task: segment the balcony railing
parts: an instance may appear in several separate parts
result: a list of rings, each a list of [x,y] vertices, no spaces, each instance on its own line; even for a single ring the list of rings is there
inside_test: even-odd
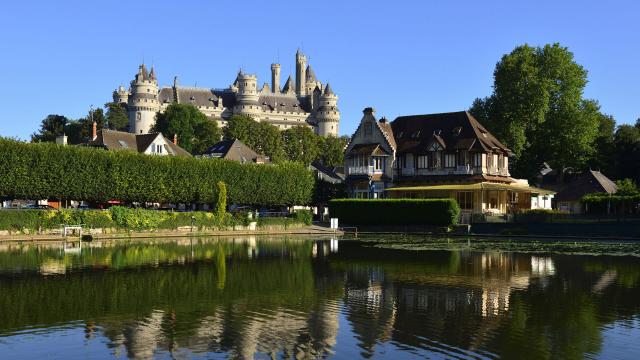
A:
[[[348,166],[347,169],[347,175],[368,175],[384,173],[382,169],[375,169],[374,166]]]

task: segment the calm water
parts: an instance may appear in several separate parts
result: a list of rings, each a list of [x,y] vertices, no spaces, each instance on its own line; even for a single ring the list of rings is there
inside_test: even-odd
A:
[[[86,244],[80,252],[66,251],[58,244],[40,245],[0,245],[0,358],[228,358],[409,358],[515,358],[520,359],[571,358],[640,359],[640,257],[619,255],[620,251],[637,254],[639,245],[612,243],[595,246],[552,243],[512,243],[480,241],[428,239],[412,237],[351,240],[246,237],[233,239],[158,240],[151,243],[105,242]]]

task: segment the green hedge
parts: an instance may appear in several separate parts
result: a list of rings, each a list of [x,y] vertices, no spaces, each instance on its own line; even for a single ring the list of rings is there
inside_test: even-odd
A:
[[[308,204],[311,200],[314,186],[314,176],[305,166],[295,163],[283,163],[275,165],[242,164],[226,160],[163,156],[150,156],[131,151],[113,151],[75,146],[61,146],[50,143],[31,144],[0,138],[0,198],[11,199],[67,199],[103,202],[109,200],[119,200],[129,202],[212,203],[216,202],[218,189],[217,181],[226,182],[229,202],[238,204],[276,206]]]
[[[582,204],[585,205],[585,209],[587,213],[598,214],[604,214],[608,212],[615,213],[630,213],[637,212],[640,205],[640,195],[611,195],[604,193],[596,193],[585,195],[581,200]]]
[[[423,225],[448,226],[457,223],[460,212],[460,208],[454,199],[334,199],[329,202],[329,211],[331,217],[339,218],[340,223],[352,225]]]

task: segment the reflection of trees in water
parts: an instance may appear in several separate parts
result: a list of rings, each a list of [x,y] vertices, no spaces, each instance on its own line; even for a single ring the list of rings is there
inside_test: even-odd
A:
[[[108,259],[118,258],[121,266],[120,271],[71,271],[62,276],[43,277],[34,273],[28,273],[19,278],[8,276],[0,281],[0,304],[4,310],[0,315],[0,333],[37,325],[53,325],[81,319],[96,323],[99,330],[110,339],[110,345],[116,352],[123,347],[130,357],[149,358],[157,351],[225,351],[247,358],[256,351],[268,353],[288,352],[295,355],[326,354],[336,342],[338,306],[329,300],[342,294],[340,277],[322,276],[316,287],[314,269],[311,260],[311,241],[261,241],[247,242],[240,240],[201,244],[160,245],[148,251],[138,245],[98,249],[89,255],[101,269]],[[252,247],[260,251],[246,251]],[[170,266],[175,261],[181,266]],[[134,266],[147,263],[152,266]]]
[[[622,282],[608,281],[594,297],[593,288],[610,270],[608,260],[619,264],[615,271],[628,270],[627,279],[632,277],[633,270],[618,258],[579,256],[542,256],[507,253],[453,252],[398,252],[369,248],[350,251],[348,244],[341,244],[341,252],[332,262],[333,266],[347,273],[347,287],[345,299],[350,321],[366,354],[374,354],[375,343],[389,340],[388,333],[392,334],[392,341],[431,351],[453,354],[469,351],[496,353],[506,358],[581,358],[588,354],[598,354],[602,341],[601,330],[604,324],[628,316],[637,315],[640,305],[634,302],[640,290],[626,280]],[[384,294],[384,303],[391,306],[373,306],[367,295],[370,291]],[[639,259],[629,259],[636,269],[640,269]],[[585,272],[584,267],[598,270],[596,275]],[[377,282],[368,280],[367,275],[384,280]],[[389,324],[393,324],[391,331],[383,331]]]

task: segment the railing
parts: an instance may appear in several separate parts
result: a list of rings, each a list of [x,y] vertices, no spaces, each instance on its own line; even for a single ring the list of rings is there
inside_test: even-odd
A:
[[[349,166],[351,167],[347,167],[347,175],[369,174],[373,174],[374,172],[374,167],[372,166]]]

